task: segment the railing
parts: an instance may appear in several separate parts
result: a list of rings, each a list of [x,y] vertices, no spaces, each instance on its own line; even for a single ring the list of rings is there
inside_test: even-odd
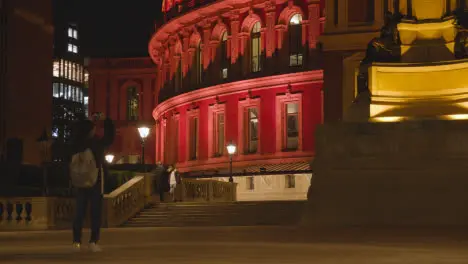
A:
[[[0,198],[0,230],[41,230],[71,228],[75,209],[75,202],[74,198],[40,197]],[[134,177],[114,191],[109,194],[104,196],[103,223],[103,227],[114,227],[119,226],[135,215],[151,202],[154,186],[153,186],[155,179],[153,174],[141,174]],[[223,202],[236,201],[236,192],[237,184],[234,183],[211,180],[183,179],[177,190],[181,196],[181,200],[187,202]],[[85,225],[89,224],[89,219],[86,220]]]
[[[40,230],[67,227],[70,226],[73,215],[74,204],[72,199],[66,198],[34,197],[28,197],[26,198],[0,198],[0,230]]]
[[[143,175],[134,177],[114,191],[104,197],[104,220],[103,225],[107,227],[114,227],[119,226],[124,223],[140,211],[150,202],[153,188],[152,186],[153,182],[151,174],[145,174]]]
[[[224,182],[215,180],[206,180],[186,179],[182,179],[182,181],[179,188],[181,189],[181,200],[185,202],[221,202],[236,201],[237,193],[236,195],[237,183]]]

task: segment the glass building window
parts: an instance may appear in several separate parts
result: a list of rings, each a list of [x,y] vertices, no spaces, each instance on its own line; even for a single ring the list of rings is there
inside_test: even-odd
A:
[[[76,29],[72,28],[68,28],[68,37],[71,38],[78,39],[78,31]]]
[[[298,149],[299,145],[299,122],[298,103],[296,102],[294,103],[289,103],[285,104],[286,110],[285,108],[286,118],[285,127],[286,135],[286,148],[289,150],[294,150]]]
[[[198,121],[198,117],[191,117],[189,120],[189,156],[190,160],[196,160],[198,155],[198,131],[199,127]]]
[[[69,42],[68,47],[68,52],[73,52],[73,44],[70,44]]]
[[[261,63],[261,34],[260,29],[261,31],[261,26],[260,22],[256,22],[253,27],[251,33],[251,71],[254,73],[258,72],[262,70]]]
[[[258,149],[258,130],[259,126],[258,109],[256,108],[248,108],[247,113],[247,133],[246,148],[248,151],[248,153],[256,153]]]
[[[302,21],[302,17],[300,14],[296,14],[292,16],[289,22],[289,37],[290,59],[290,66],[299,66],[303,64],[302,43],[302,27],[301,25]]]
[[[214,135],[215,147],[214,152],[216,156],[221,156],[224,154],[225,146],[225,116],[223,112],[220,112],[215,114],[215,131]]]
[[[136,87],[128,87],[127,90],[127,120],[134,121],[138,120],[139,104],[139,98],[138,94],[137,89]]]
[[[55,77],[59,77],[60,73],[60,66],[59,61],[54,61],[53,64],[53,76]]]
[[[58,98],[60,97],[60,87],[59,83],[53,83],[53,97]]]
[[[228,58],[227,41],[227,32],[224,32],[221,39],[220,49],[221,51],[221,75],[222,79],[227,79],[228,77],[228,68],[229,62]]]

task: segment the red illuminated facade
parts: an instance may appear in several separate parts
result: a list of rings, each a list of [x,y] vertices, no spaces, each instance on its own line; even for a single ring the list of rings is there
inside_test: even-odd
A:
[[[137,128],[141,123],[146,123],[155,124],[151,114],[157,101],[156,92],[156,68],[150,58],[130,58],[122,59],[91,59],[89,62],[89,113],[102,112],[114,120],[116,127],[116,138],[109,152],[114,154],[116,163],[135,163],[139,161],[141,152],[141,147],[140,140]],[[148,147],[145,152],[145,163],[153,163],[155,159],[154,148]],[[154,133],[148,137],[147,142],[148,146],[154,146]]]
[[[239,168],[260,164],[270,164],[304,162],[310,161],[314,155],[314,128],[323,121],[323,72],[320,68],[319,53],[316,48],[322,29],[323,4],[320,0],[272,1],[243,1],[225,0],[199,3],[197,8],[189,9],[187,5],[198,5],[192,1],[166,1],[164,9],[167,13],[168,22],[161,26],[152,37],[149,44],[149,53],[157,68],[154,72],[157,102],[152,112],[156,124],[153,131],[155,138],[155,160],[168,164],[175,163],[181,172],[197,172],[226,168],[229,160],[225,145],[232,142],[238,147],[234,159],[234,167]]]

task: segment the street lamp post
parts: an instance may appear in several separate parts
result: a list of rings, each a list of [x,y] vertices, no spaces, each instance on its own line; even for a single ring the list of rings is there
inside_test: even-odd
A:
[[[150,130],[150,128],[146,126],[141,126],[137,128],[140,136],[141,142],[141,148],[142,146],[141,155],[141,164],[145,164],[145,159],[144,155],[145,151],[145,142],[147,137],[148,137]]]
[[[233,156],[236,152],[236,145],[232,143],[231,143],[227,145],[227,149],[229,156],[230,159],[229,160],[230,163],[229,168],[230,177],[229,178],[229,182],[233,183],[232,166],[232,162]]]

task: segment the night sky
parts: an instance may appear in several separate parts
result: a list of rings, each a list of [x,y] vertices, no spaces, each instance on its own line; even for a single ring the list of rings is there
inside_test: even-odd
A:
[[[85,56],[96,57],[119,57],[148,56],[147,47],[149,39],[154,30],[154,23],[161,20],[162,15],[161,11],[161,0],[136,0],[132,1],[126,0],[64,0],[67,1],[75,1],[73,4],[76,15],[80,25],[80,31],[82,38],[82,50]]]

